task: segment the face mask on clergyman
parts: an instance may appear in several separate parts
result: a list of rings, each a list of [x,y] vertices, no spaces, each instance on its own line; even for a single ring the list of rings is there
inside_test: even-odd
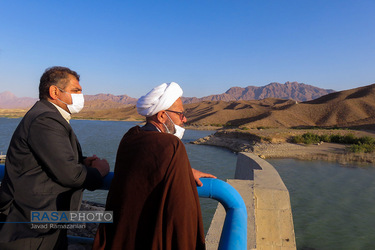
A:
[[[183,135],[184,135],[185,129],[180,126],[176,125],[169,116],[168,113],[166,113],[169,119],[172,123],[174,125],[175,131],[174,135],[180,139],[182,139]],[[168,133],[170,133],[170,132],[166,125],[164,123],[165,128],[166,128]]]

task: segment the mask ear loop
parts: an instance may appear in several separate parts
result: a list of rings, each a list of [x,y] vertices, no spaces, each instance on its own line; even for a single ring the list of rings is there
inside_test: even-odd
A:
[[[58,98],[57,98],[59,101],[67,105],[72,105],[70,104],[69,104],[63,101]],[[67,93],[69,93],[61,89],[57,86],[56,87],[62,92]],[[69,94],[71,95],[70,92]]]
[[[171,134],[170,133],[170,132],[166,125],[163,123],[164,126],[167,131],[167,133]]]
[[[165,110],[165,112],[167,116],[174,126],[175,126],[174,122],[172,120],[169,116],[167,112]],[[164,122],[163,124],[167,131],[167,133],[172,134],[165,124]]]
[[[58,98],[57,98],[59,101],[67,105],[72,105],[70,104],[69,104],[63,101]]]

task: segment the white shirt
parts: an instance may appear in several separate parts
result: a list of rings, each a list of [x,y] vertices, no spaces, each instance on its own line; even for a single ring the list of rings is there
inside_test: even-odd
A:
[[[51,102],[49,103],[51,103],[56,107],[64,119],[70,124],[71,114],[57,105]]]

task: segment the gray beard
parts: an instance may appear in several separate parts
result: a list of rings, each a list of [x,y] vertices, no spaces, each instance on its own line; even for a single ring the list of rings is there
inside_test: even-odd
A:
[[[176,132],[175,126],[174,125],[171,121],[169,117],[166,122],[165,121],[164,125],[167,129],[167,132],[171,134],[175,134]]]

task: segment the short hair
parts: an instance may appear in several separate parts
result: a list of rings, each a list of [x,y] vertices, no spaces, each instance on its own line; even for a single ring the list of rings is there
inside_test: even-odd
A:
[[[80,77],[76,72],[66,67],[56,66],[48,68],[47,68],[43,74],[40,79],[39,92],[39,98],[40,100],[45,99],[45,100],[50,97],[49,90],[50,86],[55,85],[63,89],[67,86],[69,78],[69,75],[73,75],[79,82]]]

